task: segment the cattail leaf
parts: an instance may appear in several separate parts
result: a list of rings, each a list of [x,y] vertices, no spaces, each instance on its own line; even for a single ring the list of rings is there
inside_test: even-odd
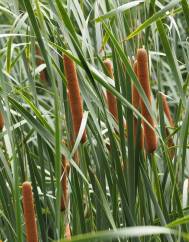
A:
[[[187,144],[188,133],[189,129],[189,102],[187,102],[187,107],[185,115],[183,121],[182,126],[180,132],[180,140],[179,151],[178,153],[179,157],[182,157],[182,183],[184,180],[184,168],[186,164],[187,152],[186,148]]]
[[[98,22],[96,23],[101,22],[106,19],[109,18],[113,17],[118,14],[121,13],[125,12],[125,11],[130,9],[139,5],[139,4],[144,2],[144,0],[136,0],[138,1],[133,1],[122,5],[110,11],[105,14],[100,16],[93,20],[94,21]]]
[[[179,218],[166,225],[166,227],[171,228],[179,225],[186,224],[189,222],[189,215],[187,215],[181,218]]]
[[[109,35],[111,40],[113,43],[113,44],[117,50],[119,55],[123,62],[126,66],[126,71],[130,77],[138,91],[148,110],[150,114],[151,114],[153,118],[154,116],[149,103],[148,98],[147,98],[143,89],[134,72],[135,71],[133,71],[128,59],[122,49],[120,45],[111,32],[105,23],[103,23],[103,27],[104,26],[106,31]],[[133,111],[135,111],[140,117],[140,115],[133,106],[129,104],[129,105]],[[148,122],[149,126],[151,125]],[[145,118],[143,117],[142,117],[143,119]],[[115,93],[115,90],[114,91]]]
[[[189,31],[189,5],[187,0],[181,0],[182,9],[187,23],[188,27],[188,33]]]
[[[84,131],[85,131],[88,117],[89,112],[88,114],[88,112],[84,112],[83,115],[83,116],[79,132],[78,133],[76,140],[73,147],[72,151],[70,155],[70,156],[69,160],[72,156],[73,158],[73,156],[77,149],[79,145],[83,135]]]
[[[164,235],[176,234],[176,231],[174,230],[163,227],[157,226],[135,226],[137,227],[132,227],[120,229],[118,229],[115,231],[103,231],[94,233],[90,233],[83,235],[76,236],[72,236],[72,240],[70,241],[86,241],[101,240],[112,241],[113,239],[126,238],[124,239],[130,238],[143,237],[155,234],[166,234]],[[189,237],[187,234],[183,234],[183,238],[185,238],[187,242],[189,238]],[[61,242],[68,242],[68,240],[61,240]]]
[[[7,49],[6,64],[6,70],[9,74],[10,73],[11,67],[11,62],[12,48],[12,37],[10,37],[7,43]]]
[[[175,7],[176,6],[177,6],[180,1],[181,0],[174,0],[172,1],[164,7],[164,8],[157,12],[149,18],[143,23],[133,32],[127,37],[127,41],[128,40],[134,37],[138,34],[144,29],[151,25],[152,23],[157,21],[159,19],[167,16],[168,11],[169,11]]]
[[[128,241],[132,242],[153,241],[188,241],[188,196],[187,192],[189,171],[188,152],[188,112],[187,104],[189,77],[188,50],[188,0],[137,1],[87,0],[52,1],[30,0],[0,0],[0,182],[0,241],[26,241],[26,234],[22,206],[21,184],[27,180],[32,182],[38,229],[38,241],[71,241],[67,236],[66,229],[69,225],[72,241]],[[76,65],[83,110],[84,110],[75,138],[67,90],[68,84],[66,79],[62,54],[67,55]],[[132,85],[155,122],[156,127],[151,127],[159,139],[158,149],[151,155],[146,155],[145,144],[140,146],[143,123],[151,125],[141,112],[139,99],[135,104],[131,98]],[[153,96],[152,106],[134,73],[132,65],[136,58],[136,50],[145,46],[149,56],[150,84]],[[104,96],[107,91],[116,99],[117,113],[113,118]],[[61,211],[62,186],[61,177],[67,178],[68,184],[66,209]],[[114,74],[110,76],[104,69],[103,61],[108,58],[112,61]],[[64,155],[71,168],[68,177],[62,176],[63,169],[62,156]],[[170,112],[166,111],[162,102],[161,93],[169,97]],[[155,23],[162,20],[165,36],[157,28]],[[80,146],[81,138],[85,129],[87,130],[87,141]],[[174,157],[170,155],[172,150],[174,146]],[[44,82],[40,82],[43,71]],[[183,93],[186,103],[183,102]],[[170,144],[171,139],[175,140]]]
[[[150,185],[150,181],[146,173],[145,172],[144,167],[141,166],[141,173],[142,171],[144,181],[146,188],[149,193],[151,199],[155,208],[156,212],[159,217],[161,225],[164,226],[166,225],[166,221],[164,215],[162,211],[155,195],[153,191],[151,186]],[[171,236],[172,235],[166,235],[167,239],[169,242],[173,242],[173,240]]]
[[[96,176],[94,174],[95,181],[99,191],[100,196],[102,200],[102,205],[106,214],[107,217],[113,229],[116,230],[116,227],[113,217],[112,217],[110,209],[105,196],[102,189],[100,184]]]
[[[165,30],[161,21],[162,20],[158,20],[157,22],[157,26],[160,36],[164,49],[165,52],[168,59],[169,64],[171,67],[172,72],[173,76],[174,78],[175,76],[175,81],[177,85],[178,90],[184,106],[186,105],[186,101],[182,86],[183,85],[183,81],[182,76],[180,70],[180,68],[177,61],[175,53],[173,49],[171,49],[171,47],[169,43],[168,38],[167,38]]]
[[[60,106],[60,98],[59,100],[60,95],[57,87],[55,78],[54,73],[52,69],[51,59],[49,57],[47,52],[48,48],[48,44],[47,46],[45,46],[45,42],[43,38],[36,18],[30,0],[24,0],[24,5],[26,10],[27,10],[29,18],[37,39],[42,55],[46,64],[48,76],[51,81],[54,93],[54,103],[55,125],[54,123],[55,129],[54,137],[55,139],[55,156],[56,160],[55,164],[56,182],[56,192],[57,196],[56,203],[56,210],[57,215],[56,217],[57,233],[59,236],[60,232],[60,215],[59,211],[60,211],[61,189],[60,179],[61,175],[61,137],[60,118],[59,114]],[[40,23],[44,26],[44,22]],[[47,37],[46,33],[44,37]],[[40,21],[43,21],[43,17],[42,20]],[[40,11],[40,9],[37,10]]]

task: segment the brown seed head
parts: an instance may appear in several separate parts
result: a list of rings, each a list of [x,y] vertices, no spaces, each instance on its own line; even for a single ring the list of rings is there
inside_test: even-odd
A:
[[[71,235],[70,226],[68,223],[66,226],[65,232],[65,236],[67,240],[71,240]]]
[[[132,103],[135,108],[139,110],[140,108],[140,96],[135,86],[133,84],[132,86]],[[141,125],[140,136],[140,148],[143,149],[144,145],[144,131],[142,126]],[[134,116],[134,140],[136,144],[137,132],[138,122],[136,118]],[[136,76],[138,76],[137,71],[137,62],[136,60],[133,66],[134,72],[135,72]]]
[[[142,48],[143,49],[138,49],[137,54],[137,68],[138,78],[148,99],[150,104],[152,100],[151,91],[149,80],[148,65],[148,56],[146,50]],[[146,152],[149,153],[153,153],[157,148],[157,143],[158,145],[156,134],[154,130],[145,122],[143,122],[144,132],[145,140],[145,144]],[[150,124],[154,129],[155,127],[154,121],[153,119],[145,105],[143,101],[141,99],[141,110],[142,114]]]
[[[26,228],[26,232],[27,242],[38,242],[38,238],[37,227],[35,216],[34,205],[33,197],[31,183],[30,183],[26,181],[22,185],[23,204],[24,213],[24,217]]]
[[[172,128],[173,126],[174,128],[174,123],[173,119],[171,115],[170,109],[168,104],[166,96],[164,94],[160,95],[162,96],[162,100],[164,112]]]
[[[117,122],[118,120],[118,115],[117,106],[117,102],[116,98],[111,92],[107,91],[107,96],[108,108],[110,112],[115,119]],[[106,59],[105,61],[104,59],[104,64],[107,70],[108,74],[111,79],[114,79],[113,72],[113,67],[112,63],[110,59]]]
[[[170,136],[169,128],[165,127],[166,141],[167,145],[169,149],[169,156],[171,160],[172,160],[175,155],[175,146],[174,141],[172,136]],[[163,107],[164,112],[169,122],[171,127],[174,127],[174,123],[173,119],[171,115],[170,109],[168,104],[166,96],[163,94],[161,94],[162,99]]]
[[[81,98],[80,93],[79,84],[76,71],[75,65],[71,58],[64,54],[63,58],[64,60],[64,66],[65,74],[67,81],[67,88],[69,92],[69,99],[71,111],[72,118],[74,131],[75,138],[77,137],[80,127],[83,115],[82,99]],[[86,131],[84,131],[81,141],[83,143],[85,143],[86,139]]]
[[[0,111],[0,130],[2,130],[4,126],[4,120],[3,115]]]

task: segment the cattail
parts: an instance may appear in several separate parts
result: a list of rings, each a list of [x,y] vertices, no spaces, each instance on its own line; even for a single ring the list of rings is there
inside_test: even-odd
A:
[[[71,235],[70,226],[71,225],[67,224],[65,230],[65,236],[67,240],[71,240]]]
[[[107,91],[107,96],[108,108],[111,114],[112,114],[116,121],[118,121],[118,117],[117,102],[116,98],[111,92]],[[113,79],[114,79],[113,72],[113,67],[112,63],[109,59],[105,59],[107,60],[104,60],[104,64],[107,70],[107,72],[110,78]]]
[[[171,137],[170,134],[169,130],[166,126],[165,128],[166,140],[167,145],[169,149],[168,151],[170,159],[172,160],[175,154],[175,145],[173,139],[172,135]]]
[[[22,185],[23,203],[24,214],[24,218],[26,226],[26,232],[27,242],[38,242],[37,226],[35,217],[34,204],[32,191],[32,187],[30,183],[26,181]]]
[[[164,94],[160,95],[162,96],[163,109],[168,121],[169,121],[169,122],[172,128],[173,126],[174,128],[174,123],[173,119],[171,115],[170,109],[168,104],[166,96]]]
[[[142,48],[143,49],[138,49],[137,54],[137,68],[138,78],[145,93],[148,99],[150,104],[151,104],[152,100],[151,91],[149,80],[148,65],[148,56],[146,50]],[[155,131],[145,122],[143,122],[144,131],[145,143],[146,152],[149,153],[153,153],[157,148],[157,139]],[[154,129],[155,126],[154,121],[148,110],[145,105],[143,101],[141,99],[141,110],[142,114],[149,123]]]
[[[166,96],[163,94],[161,94],[163,106],[163,109],[168,121],[169,121],[170,125],[173,129],[174,126],[174,122],[173,119],[171,115],[170,109],[168,104]],[[172,160],[175,154],[175,145],[173,139],[172,135],[171,137],[170,134],[170,133],[167,127],[165,127],[165,133],[167,138],[167,142],[166,142],[169,149],[169,155]]]
[[[132,86],[132,103],[135,108],[139,110],[140,108],[140,96],[135,86],[133,84]],[[140,136],[140,148],[143,149],[144,145],[144,131],[142,126],[141,125]],[[136,145],[137,132],[138,122],[136,118],[134,116],[134,139]],[[136,75],[137,76],[138,76],[137,71],[137,62],[136,60],[133,66],[134,71]]]
[[[0,111],[0,130],[2,130],[4,126],[4,120],[3,115]]]
[[[36,47],[36,53],[37,57],[36,62],[37,66],[39,66],[43,64],[44,64],[44,62],[41,58],[41,53],[39,47]],[[44,70],[43,69],[40,73],[40,80],[44,82],[46,82],[46,71]]]
[[[69,97],[71,112],[73,123],[74,132],[75,138],[77,137],[80,127],[83,115],[82,99],[81,98],[80,92],[78,79],[74,62],[66,55],[64,54],[63,58],[64,60],[64,66],[65,74],[67,81],[67,86],[69,93]],[[80,141],[83,143],[85,143],[86,139],[86,132],[85,130]]]
[[[61,211],[63,211],[67,208],[68,202],[68,185],[67,176],[69,175],[69,171],[70,167],[69,164],[64,155],[62,155],[62,176],[61,180],[62,190],[63,196],[61,198]]]

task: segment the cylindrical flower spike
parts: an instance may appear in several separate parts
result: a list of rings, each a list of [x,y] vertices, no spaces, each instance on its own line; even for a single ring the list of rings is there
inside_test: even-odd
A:
[[[163,109],[166,116],[172,128],[173,126],[174,128],[174,122],[172,117],[171,114],[169,106],[167,102],[167,99],[165,95],[164,94],[160,95],[162,96]]]
[[[30,183],[26,181],[22,185],[23,203],[24,214],[24,218],[26,227],[26,234],[27,242],[38,242],[38,237],[36,220],[35,216],[34,203],[32,191],[32,187]]]
[[[67,240],[71,240],[71,235],[70,226],[71,225],[67,224],[65,230],[65,236]]]
[[[143,48],[137,50],[137,68],[138,78],[148,99],[150,104],[151,104],[151,98],[152,100],[151,91],[149,80],[148,65],[148,56],[146,50]],[[144,131],[145,143],[146,152],[149,153],[153,153],[157,148],[157,143],[158,145],[157,138],[155,131],[145,122],[143,122]],[[155,128],[154,120],[153,119],[145,105],[143,101],[141,99],[141,110],[142,114],[152,127]]]
[[[0,111],[0,130],[2,130],[4,126],[4,119],[2,113]]]
[[[116,98],[111,92],[107,91],[107,96],[108,108],[110,112],[116,121],[118,121],[118,117],[117,102]],[[105,61],[104,59],[104,64],[107,70],[107,72],[110,78],[113,79],[114,79],[113,72],[113,67],[112,63],[110,59],[106,59]]]
[[[162,93],[161,96],[162,97],[163,109],[168,121],[169,121],[169,123],[172,128],[174,127],[174,123],[173,119],[171,115],[170,109],[168,104],[166,96]],[[172,160],[175,154],[175,145],[173,139],[172,135],[171,137],[170,134],[169,130],[166,126],[165,128],[165,132],[167,139],[167,145],[169,149],[169,155],[171,159]]]
[[[135,86],[133,84],[132,86],[132,103],[135,108],[139,110],[140,108],[140,96]],[[142,126],[141,125],[140,136],[140,148],[143,149],[144,145],[144,131]],[[135,143],[137,143],[136,140],[137,132],[138,122],[136,118],[134,116],[134,139]],[[133,66],[134,72],[135,72],[136,76],[138,76],[137,71],[137,62],[136,60]]]
[[[64,66],[65,74],[67,81],[67,87],[69,94],[69,99],[71,111],[72,118],[75,138],[76,138],[79,132],[80,127],[83,115],[82,99],[80,93],[79,84],[77,75],[75,65],[71,58],[64,54],[63,58],[64,60]],[[80,141],[83,143],[85,143],[86,139],[86,132],[85,130]]]

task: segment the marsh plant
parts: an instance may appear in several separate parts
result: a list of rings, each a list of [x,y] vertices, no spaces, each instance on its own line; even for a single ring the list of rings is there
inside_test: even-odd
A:
[[[188,156],[189,104],[188,98],[189,72],[189,0],[132,0],[0,0],[0,240],[8,242],[90,241],[105,242],[109,241],[116,242],[189,241],[188,179],[189,175]]]

